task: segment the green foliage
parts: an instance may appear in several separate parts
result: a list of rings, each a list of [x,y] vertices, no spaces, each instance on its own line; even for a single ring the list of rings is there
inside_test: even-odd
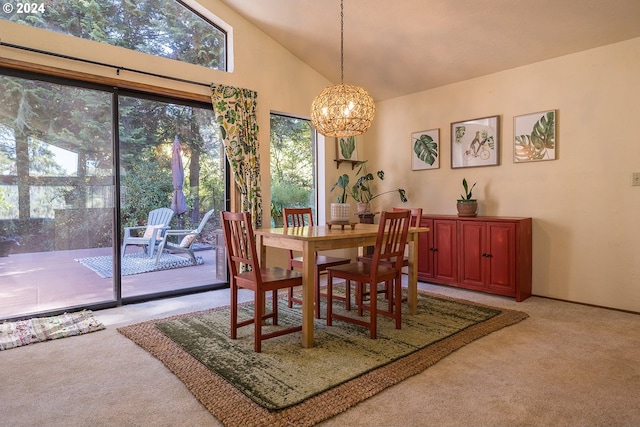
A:
[[[132,226],[137,226],[146,223],[150,211],[157,208],[170,206],[173,189],[171,175],[167,173],[166,164],[163,168],[150,154],[151,150],[147,150],[146,161],[141,161],[133,165],[126,175],[122,176],[123,192],[123,198],[121,211],[123,227]]]
[[[549,149],[555,149],[555,115],[553,111],[550,111],[536,122],[530,135],[519,135],[515,136],[515,158],[516,162],[523,161],[541,160],[545,158]]]
[[[339,176],[337,182],[332,186],[331,191],[337,188],[342,188],[342,193],[338,198],[338,203],[345,203],[349,195],[358,203],[369,203],[376,198],[386,194],[397,192],[400,198],[401,202],[405,203],[408,201],[405,189],[396,189],[382,192],[377,194],[373,192],[372,186],[376,175],[380,180],[384,180],[386,174],[381,170],[377,171],[375,176],[367,170],[367,160],[356,163],[358,167],[356,174],[356,181],[352,187],[349,187],[350,177],[346,174]]]
[[[351,194],[348,188],[349,183],[350,179],[347,174],[342,174],[344,175],[339,176],[337,181],[336,181],[330,190],[330,192],[337,188],[341,188],[342,192],[337,199],[337,203],[347,203],[348,195]]]
[[[72,1],[46,0],[43,14],[0,14],[0,18],[77,37],[109,44],[141,52],[216,69],[226,69],[226,49],[225,34],[213,25],[191,11],[175,0],[118,0],[106,1],[92,0]]]
[[[418,137],[414,143],[413,150],[417,157],[424,162],[430,165],[433,165],[438,155],[437,149],[438,147],[436,143],[431,136],[425,134]]]
[[[278,226],[282,224],[282,207],[305,207],[314,205],[315,193],[315,182],[314,165],[315,161],[311,135],[311,127],[309,121],[275,114],[271,114],[270,137],[271,141],[270,150],[271,202],[271,216]]]
[[[461,199],[458,200],[461,201],[472,201],[472,191],[474,187],[475,187],[477,183],[474,183],[469,189],[468,184],[466,178],[465,179],[464,177],[462,182],[465,194],[461,195]]]

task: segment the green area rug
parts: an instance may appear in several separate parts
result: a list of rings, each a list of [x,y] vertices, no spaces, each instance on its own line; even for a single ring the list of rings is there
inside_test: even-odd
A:
[[[0,350],[5,350],[39,342],[78,335],[98,331],[106,327],[94,317],[92,312],[88,310],[72,313],[65,313],[61,315],[23,320],[12,322],[3,322],[0,326]]]
[[[242,329],[237,340],[229,340],[229,311],[226,307],[123,327],[119,331],[156,357],[178,376],[207,409],[226,426],[310,426],[339,413],[388,387],[422,371],[469,342],[529,317],[526,313],[489,307],[420,292],[418,302],[418,315],[404,315],[402,330],[396,330],[388,319],[380,318],[377,340],[371,340],[364,328],[338,321],[328,328],[324,320],[315,321],[315,347],[307,349],[301,348],[299,332],[264,341],[262,353],[254,353],[252,326]],[[280,299],[280,325],[300,324],[300,306],[288,310],[285,299]],[[252,304],[242,304],[241,317],[251,317]]]
[[[166,253],[162,254],[160,259],[156,265],[156,256],[149,258],[145,253],[135,253],[133,254],[126,254],[123,259],[121,266],[121,274],[124,276],[172,269],[184,267],[190,267],[194,265],[189,258],[182,257]],[[113,273],[112,256],[98,256],[96,257],[88,257],[76,259],[75,260],[97,273],[101,278],[111,278]],[[203,261],[202,257],[197,256],[196,261],[197,265],[202,265]]]

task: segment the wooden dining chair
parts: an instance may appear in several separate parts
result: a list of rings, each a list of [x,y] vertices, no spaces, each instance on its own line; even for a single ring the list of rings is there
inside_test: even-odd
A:
[[[375,339],[377,335],[377,316],[382,315],[395,319],[395,329],[401,329],[401,279],[402,261],[406,244],[411,212],[406,210],[398,212],[382,212],[380,220],[372,262],[358,262],[326,268],[328,273],[327,294],[327,325],[331,326],[334,318],[370,328],[370,338]],[[345,287],[350,287],[350,282],[356,282],[356,296],[359,317],[346,316],[335,313],[333,309],[333,298],[334,282],[336,278],[345,279]],[[370,289],[377,289],[377,283],[390,283],[386,311],[379,307],[376,294],[372,292],[367,305],[363,299],[367,283]],[[369,312],[369,321],[365,320],[362,316],[365,310]]]
[[[254,235],[249,213],[220,212],[224,232],[228,264],[230,272],[231,310],[231,338],[236,340],[238,328],[251,324],[254,324],[254,352],[261,352],[261,345],[263,340],[303,330],[301,326],[283,328],[269,333],[263,333],[263,322],[271,317],[273,325],[278,325],[278,301],[277,294],[278,290],[302,285],[302,275],[298,272],[278,267],[261,268],[258,259]],[[254,294],[254,315],[252,319],[238,321],[238,292],[240,288],[252,290]],[[266,313],[265,306],[265,295],[270,290],[272,294],[271,312]],[[240,268],[243,263],[247,268]]]
[[[349,264],[352,260],[348,258],[334,257],[316,254],[314,269],[315,317],[319,319],[321,317],[320,310],[320,299],[322,296],[326,297],[326,293],[322,293],[320,287],[320,275],[329,267],[338,265]],[[314,226],[312,208],[283,208],[283,214],[285,227],[295,227]],[[303,269],[303,260],[302,256],[296,257],[293,251],[289,251],[288,258],[288,265],[289,269]],[[293,302],[301,304],[302,300],[294,295],[294,289],[290,288],[288,298],[288,306],[292,307]],[[345,297],[334,296],[336,299],[349,301],[350,293]]]
[[[419,227],[422,215],[422,208],[400,208],[394,207],[391,212],[405,211],[409,210],[410,214],[410,227]],[[362,262],[371,262],[373,257],[369,256],[358,256],[355,260]],[[409,267],[409,260],[407,256],[403,256],[403,260],[402,267]],[[385,288],[377,291],[380,293],[385,293],[388,297],[389,291],[389,284],[387,284]]]
[[[422,208],[399,208],[395,207],[391,209],[393,212],[404,211],[410,211],[410,227],[419,227],[422,215]],[[357,256],[357,261],[367,262],[371,262],[371,256]],[[407,267],[409,263],[407,257],[403,257],[403,267]]]

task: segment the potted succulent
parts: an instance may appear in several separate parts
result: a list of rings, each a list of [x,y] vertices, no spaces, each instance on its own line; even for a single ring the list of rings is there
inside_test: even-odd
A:
[[[458,216],[465,217],[472,217],[477,215],[477,200],[473,199],[472,192],[477,183],[474,183],[469,189],[469,187],[465,177],[462,182],[464,190],[464,195],[461,194],[461,198],[457,200],[457,204]]]

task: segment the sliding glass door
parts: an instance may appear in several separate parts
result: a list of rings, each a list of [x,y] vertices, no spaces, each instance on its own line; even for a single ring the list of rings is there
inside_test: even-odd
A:
[[[121,259],[122,298],[138,297],[146,295],[171,293],[188,288],[207,286],[213,281],[226,282],[226,274],[223,267],[218,273],[216,266],[216,244],[222,245],[219,219],[220,211],[225,209],[225,159],[222,143],[214,126],[215,121],[212,109],[196,104],[181,104],[158,98],[132,96],[121,94],[119,98],[120,182],[120,216],[122,223],[122,234],[145,234],[150,210],[161,208],[171,208],[173,212],[168,228],[167,241],[178,246],[191,238],[189,232],[198,228],[206,213],[214,208],[214,213],[203,226],[192,249],[194,258],[184,256],[185,252],[177,248],[173,250],[164,248],[161,254],[156,253],[160,245],[128,245],[124,255]],[[174,190],[182,193],[182,203],[173,202]],[[158,241],[163,241],[162,236],[156,236]],[[175,230],[185,230],[181,234]]]
[[[0,79],[0,191],[0,243],[5,249],[0,255],[0,318],[114,300],[113,286],[84,279],[90,275],[77,259],[101,251],[111,253],[114,218],[112,107],[113,94],[93,88],[63,85],[57,82],[3,75]]]
[[[210,104],[192,104],[133,93],[120,92],[113,88],[0,69],[0,320],[81,308],[102,308],[137,299],[224,286],[227,272],[217,268],[222,243],[219,238],[219,212],[226,208],[226,192],[228,181],[222,146],[218,140]],[[192,263],[188,252],[164,249],[159,263],[147,256],[144,262],[127,262],[150,248],[134,245],[122,258],[121,243],[126,227],[145,226],[150,210],[162,207],[170,209],[176,186],[171,166],[173,143],[177,140],[180,146],[183,174],[184,209],[174,213],[166,229],[191,231],[197,229],[206,212],[216,209],[191,245],[196,263]],[[184,236],[174,235],[175,244],[180,245]]]

